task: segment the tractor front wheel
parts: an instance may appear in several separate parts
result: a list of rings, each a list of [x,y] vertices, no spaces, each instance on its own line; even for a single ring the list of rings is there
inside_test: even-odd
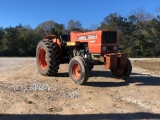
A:
[[[77,84],[81,85],[87,82],[89,75],[89,68],[87,63],[84,58],[83,58],[79,56],[75,56],[77,57],[72,58],[69,63],[69,75],[72,81]]]
[[[127,59],[127,63],[125,67],[123,68],[111,69],[111,71],[116,78],[126,80],[130,75],[132,70],[132,66],[131,63],[129,59]]]

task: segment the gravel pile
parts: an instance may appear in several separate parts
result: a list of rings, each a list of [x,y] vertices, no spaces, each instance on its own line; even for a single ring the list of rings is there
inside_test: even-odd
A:
[[[45,96],[48,100],[52,101],[58,98],[62,98],[66,97],[71,99],[75,99],[79,98],[80,94],[80,93],[79,89],[71,89],[70,91],[70,89],[59,86],[50,86],[49,84],[38,81],[33,81],[32,83],[22,84],[23,85],[9,84],[0,84],[0,87],[2,87],[8,91],[14,93],[26,93],[39,92],[43,92],[52,93],[50,94],[46,94]]]

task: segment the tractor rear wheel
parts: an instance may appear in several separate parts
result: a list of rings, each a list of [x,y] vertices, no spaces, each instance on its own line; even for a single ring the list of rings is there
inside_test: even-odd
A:
[[[36,60],[38,69],[40,74],[47,76],[51,76],[55,75],[58,71],[60,62],[60,50],[57,44],[52,42],[51,40],[42,40],[38,43],[36,51]]]
[[[76,56],[70,60],[69,65],[69,75],[72,81],[77,84],[81,85],[87,82],[89,75],[89,68],[87,63],[84,58],[83,58],[79,56]]]
[[[132,66],[130,61],[131,60],[127,59],[127,63],[125,67],[123,68],[121,68],[117,69],[119,68],[115,69],[111,69],[111,70],[113,74],[116,78],[126,80],[130,75],[132,70]]]

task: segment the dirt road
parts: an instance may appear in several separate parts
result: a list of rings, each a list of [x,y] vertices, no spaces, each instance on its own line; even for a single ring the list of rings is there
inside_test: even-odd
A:
[[[71,82],[70,78],[68,76],[68,65],[64,64],[60,66],[59,74],[55,77],[46,77],[39,74],[37,69],[36,64],[35,58],[0,58],[0,71],[1,75],[0,80],[0,120],[23,120],[21,119],[30,120],[48,120],[53,119],[68,120],[83,119],[87,120],[102,119],[160,119],[160,75],[156,75],[147,70],[133,66],[132,74],[128,82],[125,82],[121,80],[115,79],[112,75],[110,71],[104,69],[102,65],[95,66],[86,85],[82,86],[77,85]]]

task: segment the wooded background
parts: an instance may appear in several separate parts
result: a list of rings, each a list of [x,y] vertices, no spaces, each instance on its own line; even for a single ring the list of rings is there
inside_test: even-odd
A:
[[[123,48],[124,52],[128,53],[129,58],[130,57],[159,57],[160,55],[160,17],[159,15],[155,16],[146,12],[143,10],[139,10],[132,12],[128,17],[124,17],[121,15],[117,13],[112,13],[105,17],[99,25],[96,25],[91,23],[91,27],[86,29],[83,28],[83,26],[80,21],[70,20],[69,20],[67,25],[61,24],[58,23],[52,20],[49,20],[44,22],[40,24],[35,28],[34,29],[27,25],[24,26],[20,24],[14,27],[10,27],[4,28],[0,27],[0,56],[35,56],[36,50],[36,48],[38,41],[42,39],[45,35],[50,34],[54,34],[58,36],[68,33],[71,29],[76,28],[78,28],[85,31],[102,30],[115,30],[118,32],[119,46],[121,48]]]

